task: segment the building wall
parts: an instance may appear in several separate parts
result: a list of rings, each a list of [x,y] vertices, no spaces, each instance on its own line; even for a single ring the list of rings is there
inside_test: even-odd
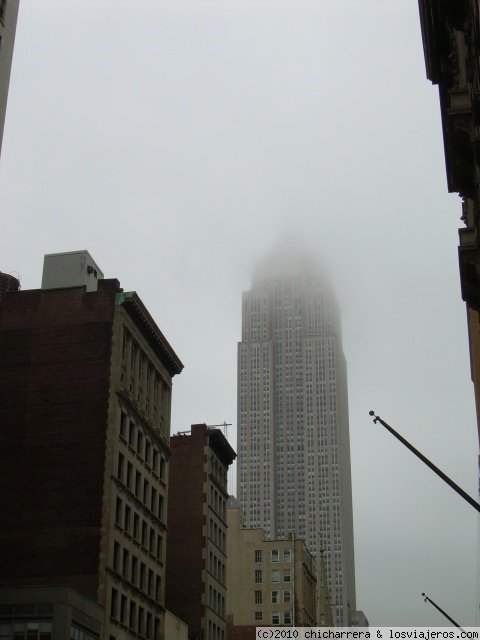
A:
[[[477,0],[444,3],[431,0],[419,0],[420,18],[427,76],[434,84],[438,85],[448,191],[458,193],[462,200],[459,211],[464,226],[459,229],[459,245],[458,249],[461,293],[466,304],[472,377],[477,411],[477,428],[480,439],[480,342],[479,337],[480,319],[480,190],[478,177],[480,169],[477,147],[477,133],[480,122],[478,106],[478,97],[480,89],[480,67],[477,62],[480,49],[480,9]]]
[[[135,293],[123,293],[117,280],[98,280],[98,291],[88,292],[82,287],[2,293],[0,308],[0,463],[5,471],[0,490],[1,529],[0,534],[0,585],[70,586],[99,604],[104,612],[105,637],[111,640],[144,637],[148,640],[164,640],[165,553],[171,392],[172,376],[180,372],[183,366]]]
[[[36,630],[42,640],[100,640],[104,637],[103,632],[104,611],[99,605],[71,589],[59,587],[12,588],[0,587],[0,638],[12,638],[14,629],[17,633]]]
[[[19,0],[0,0],[0,153],[1,151],[7,103],[9,85],[14,45],[17,20],[19,5]]]
[[[105,533],[102,539],[99,579],[99,598],[109,616],[110,632],[122,637],[136,637],[137,632],[149,638],[164,638],[164,623],[165,555],[167,527],[167,481],[168,477],[171,375],[146,340],[136,323],[120,303],[115,308],[109,411],[109,427],[107,440],[103,518]]]
[[[237,476],[238,498],[245,515],[247,526],[264,528],[268,537],[283,538],[293,534],[305,540],[309,549],[319,559],[322,552],[326,568],[328,590],[336,607],[336,624],[348,626],[350,612],[355,609],[354,547],[346,366],[342,348],[339,314],[332,291],[311,266],[293,264],[288,269],[289,257],[285,256],[282,275],[264,265],[255,276],[252,289],[243,295],[242,322],[242,340],[238,349],[238,457]]]
[[[2,295],[0,303],[0,464],[2,468],[2,482],[0,486],[0,511],[2,515],[0,534],[0,583],[4,585],[68,585],[96,601],[97,595],[105,457],[113,316],[114,312],[113,294],[118,288],[118,281],[102,281],[98,293],[86,294],[82,288],[45,291],[35,290]]]
[[[317,598],[316,561],[301,539],[281,539],[267,540],[263,529],[256,529],[243,528],[241,509],[231,508],[227,509],[228,526],[227,617],[229,621],[229,638],[240,637],[256,626],[284,625],[289,626],[317,626]]]
[[[191,432],[170,437],[171,459],[169,483],[169,505],[168,512],[169,534],[167,549],[166,606],[174,614],[188,624],[190,638],[209,640],[224,640],[226,622],[225,613],[226,585],[226,534],[227,469],[236,455],[220,431],[200,424],[192,426]]]
[[[182,621],[175,616],[170,612],[166,610],[165,619],[165,638],[169,640],[188,640],[188,626]]]

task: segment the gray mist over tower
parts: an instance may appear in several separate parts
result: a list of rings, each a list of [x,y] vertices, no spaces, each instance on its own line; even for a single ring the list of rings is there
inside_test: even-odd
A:
[[[322,552],[337,626],[349,626],[355,607],[355,575],[346,364],[342,348],[339,310],[330,284],[315,261],[289,246],[277,246],[255,271],[251,290],[243,293],[242,314],[242,339],[238,347],[238,443],[237,489],[239,501],[245,513],[247,527],[263,527],[269,537],[287,537],[292,533],[304,539],[312,552],[319,558]]]

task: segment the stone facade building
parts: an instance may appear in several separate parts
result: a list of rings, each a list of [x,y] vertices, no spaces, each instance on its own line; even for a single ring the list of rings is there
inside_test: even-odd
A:
[[[166,605],[169,611],[188,624],[189,636],[192,640],[225,640],[226,622],[225,604],[226,595],[227,533],[226,511],[227,491],[227,472],[236,455],[221,430],[201,424],[191,426],[191,431],[172,436],[170,440],[171,454],[168,519],[169,533],[167,548]]]
[[[0,531],[0,585],[7,587],[69,587],[104,608],[105,639],[149,638],[164,639],[164,603],[167,491],[172,377],[182,371],[182,364],[135,292],[124,293],[117,280],[105,280],[87,252],[62,253],[64,282],[52,289],[45,277],[41,289],[0,293],[0,464],[2,468],[0,507],[3,522]],[[70,272],[84,275],[84,285],[69,286]]]
[[[471,366],[471,376],[473,380],[477,411],[477,423],[480,437],[480,206],[480,158],[478,151],[480,136],[480,9],[477,0],[448,1],[430,0],[419,0],[420,17],[427,76],[432,83],[438,85],[443,134],[448,191],[459,193],[462,200],[461,217],[464,226],[459,229],[459,266],[462,297],[466,304]]]
[[[332,626],[332,614],[328,594],[324,584],[317,582],[317,562],[300,538],[284,539],[267,539],[262,528],[244,528],[243,523],[243,515],[239,507],[229,507],[227,511],[228,517],[227,602],[228,640],[239,640],[244,637],[256,637],[250,633],[257,626]],[[321,620],[317,619],[317,611],[321,611]]]

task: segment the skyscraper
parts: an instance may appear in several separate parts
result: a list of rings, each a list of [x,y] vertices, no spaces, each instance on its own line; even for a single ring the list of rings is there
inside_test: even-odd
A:
[[[0,151],[1,151],[8,92],[14,45],[19,4],[19,0],[0,0]]]
[[[305,540],[309,549],[318,557],[323,554],[336,625],[349,627],[355,602],[354,554],[346,365],[342,347],[339,313],[333,293],[326,279],[321,277],[315,264],[283,251],[270,257],[255,271],[252,289],[243,294],[242,323],[242,339],[238,348],[238,445],[237,490],[240,504],[245,513],[247,526],[264,528],[270,537],[286,537],[293,532]]]

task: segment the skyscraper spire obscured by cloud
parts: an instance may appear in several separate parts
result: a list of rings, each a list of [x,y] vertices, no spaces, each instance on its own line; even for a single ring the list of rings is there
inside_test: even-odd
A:
[[[316,262],[290,246],[281,244],[255,270],[252,289],[243,294],[242,319],[242,339],[238,348],[238,451],[237,484],[239,501],[245,513],[247,526],[264,527],[270,537],[287,537],[294,531],[318,558],[323,551],[329,587],[337,625],[349,626],[355,607],[355,580],[346,364],[342,348],[339,310],[327,277],[321,274]]]

